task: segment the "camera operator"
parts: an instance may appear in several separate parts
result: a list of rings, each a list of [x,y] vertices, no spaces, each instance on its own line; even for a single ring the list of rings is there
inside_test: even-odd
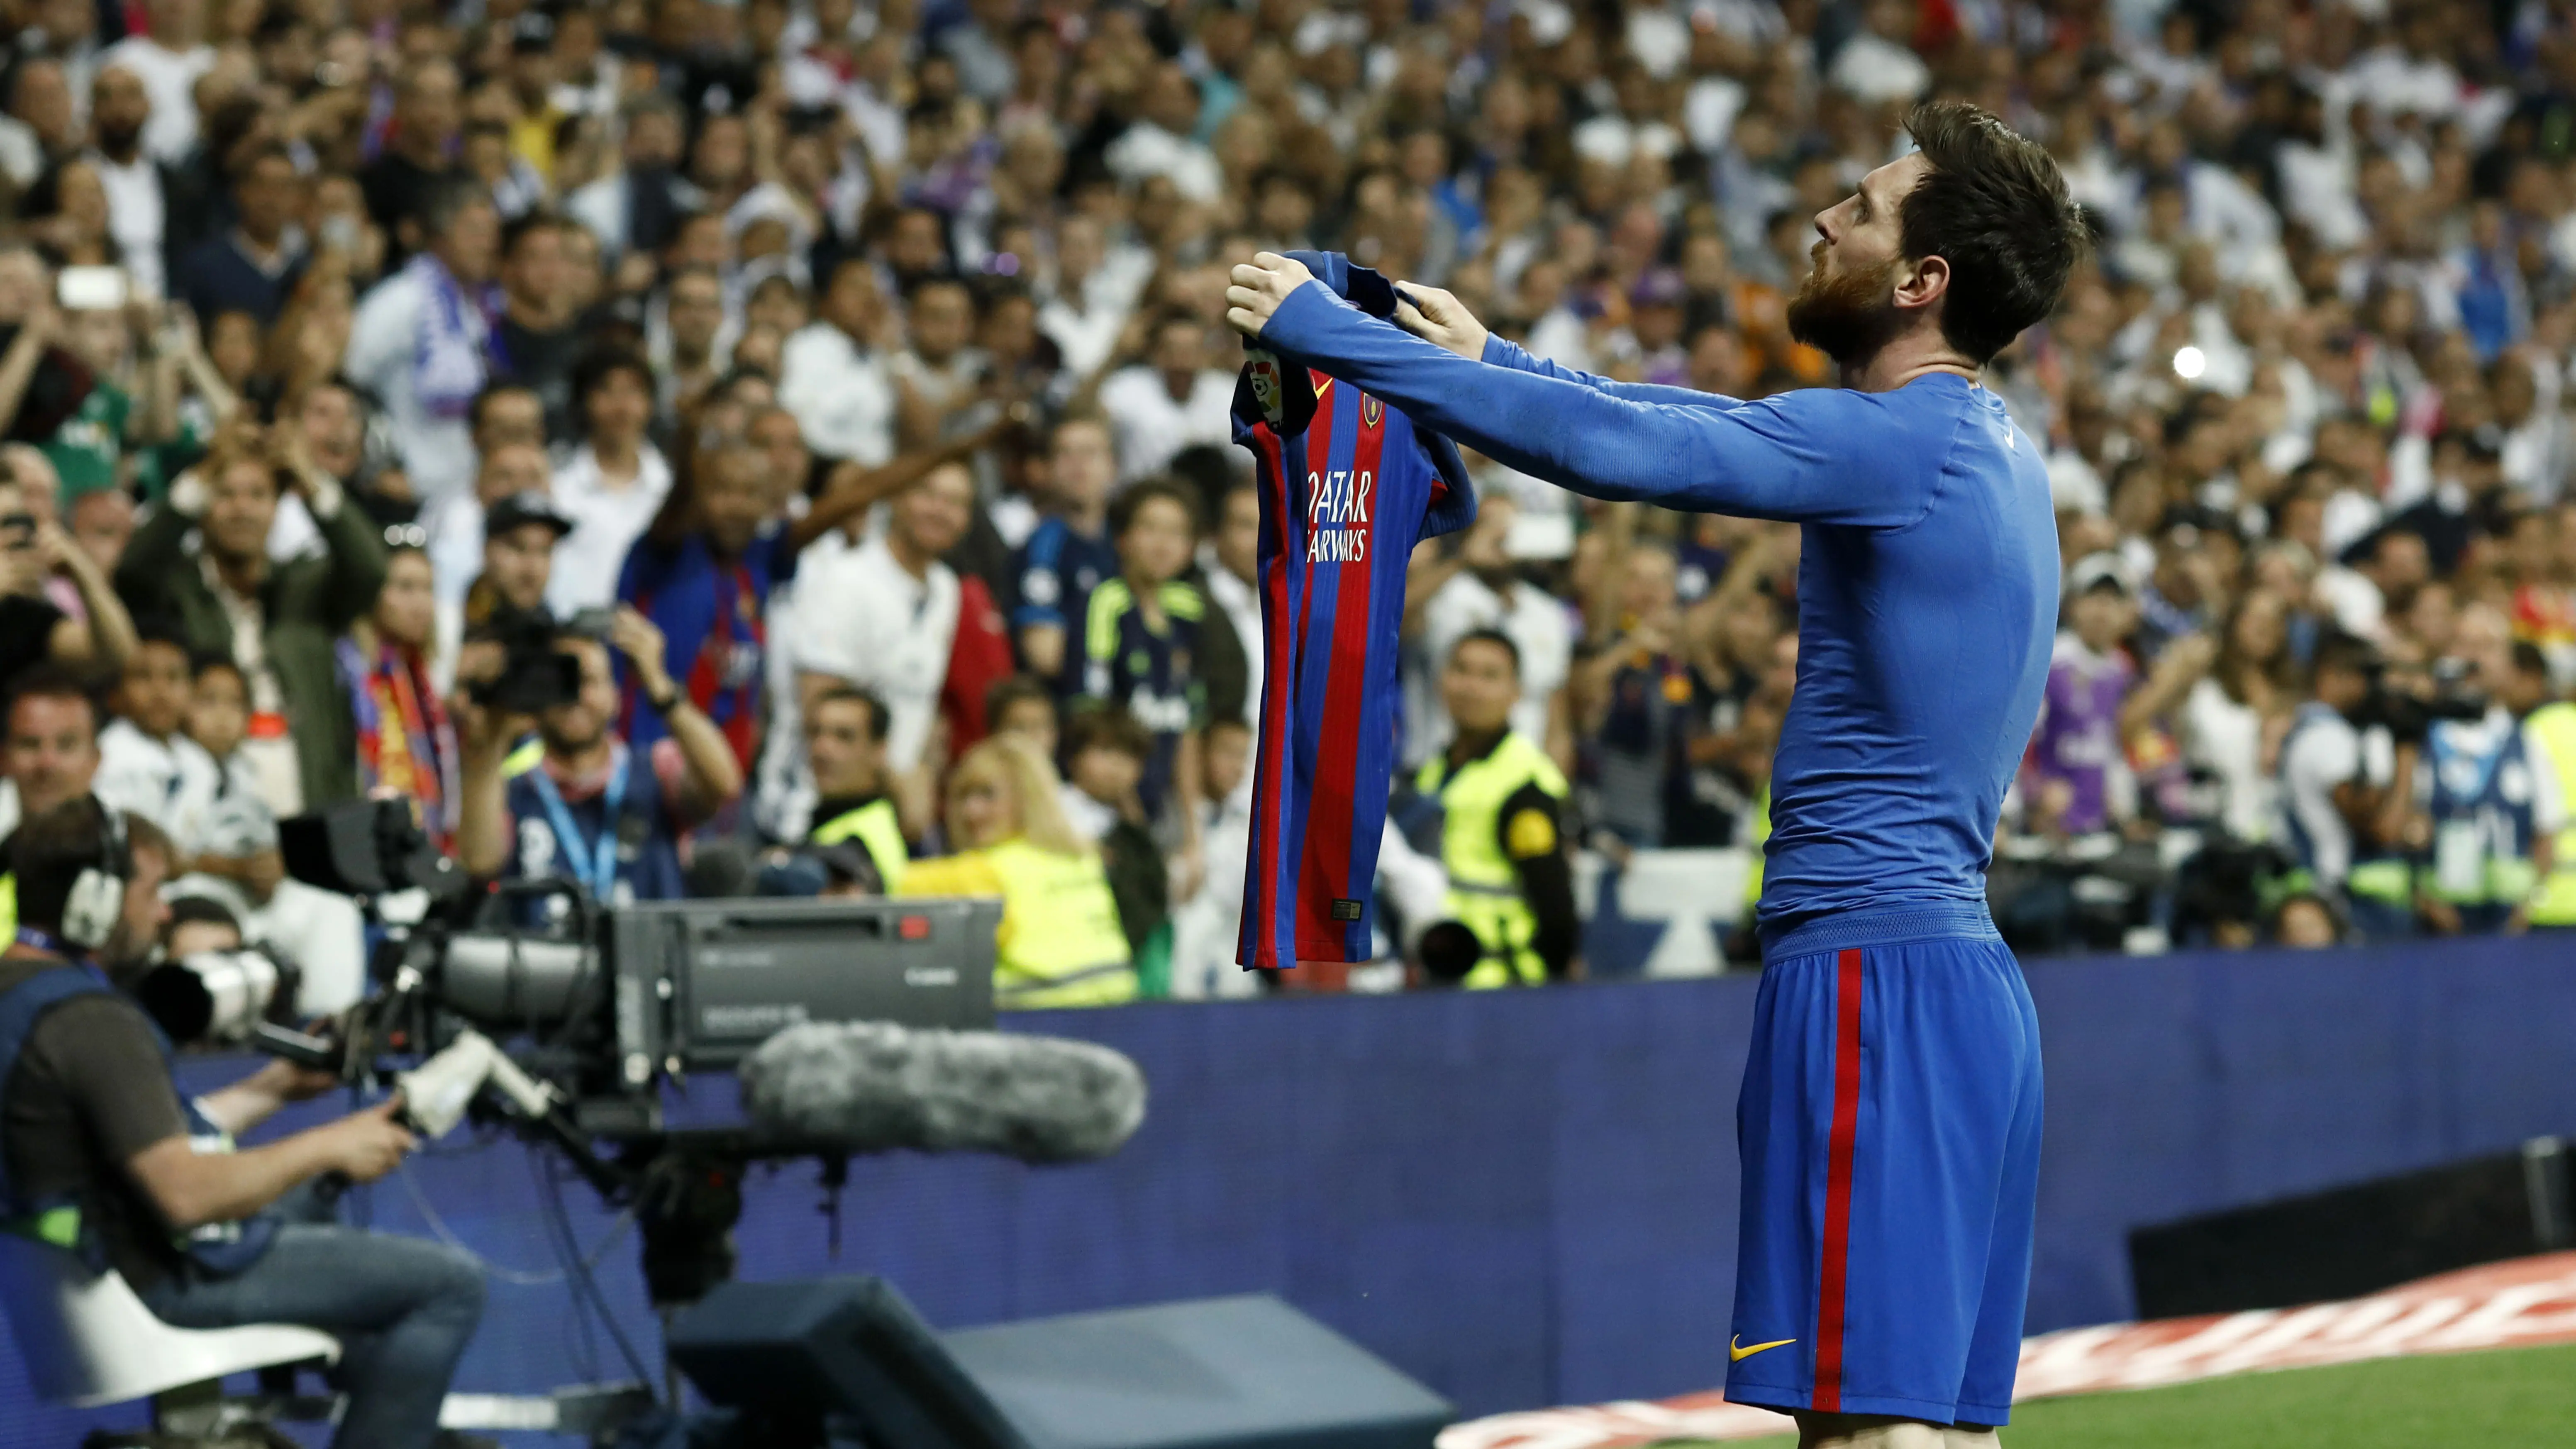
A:
[[[5,1145],[6,1211],[17,1227],[122,1275],[158,1318],[191,1329],[274,1322],[308,1325],[342,1337],[336,1380],[349,1397],[333,1443],[351,1449],[421,1449],[436,1442],[439,1404],[482,1310],[485,1284],[473,1260],[430,1243],[350,1229],[330,1221],[329,1175],[366,1183],[391,1172],[414,1142],[393,1118],[399,1098],[257,1147],[235,1150],[231,1134],[251,1129],[284,1105],[329,1091],[336,1079],[278,1062],[192,1103],[184,1100],[170,1069],[167,1045],[136,1004],[108,986],[141,965],[165,910],[157,893],[170,868],[170,845],[153,825],[112,814],[85,795],[29,819],[12,844],[21,924],[0,962],[0,1052],[18,1046],[0,1065],[0,1140]]]
[[[2353,928],[2371,941],[2405,937],[2413,932],[2411,875],[2403,849],[2417,758],[2429,718],[2392,700],[2383,682],[2384,662],[2369,642],[2338,633],[2321,642],[2314,662],[2313,697],[2299,708],[2278,753],[2286,841],[2297,864],[2296,886],[2345,901]]]
[[[514,770],[511,746],[528,720],[460,693],[455,708],[466,726],[458,855],[466,871],[477,878],[571,876],[600,904],[676,898],[685,894],[676,845],[680,832],[731,802],[742,790],[743,774],[723,733],[671,679],[664,664],[664,638],[649,619],[628,606],[611,616],[608,641],[567,627],[555,633],[555,650],[578,668],[578,687],[571,700],[546,707],[534,718],[541,751]],[[665,719],[672,733],[639,759],[610,731],[620,703],[608,652],[610,642],[627,657],[639,687]]]

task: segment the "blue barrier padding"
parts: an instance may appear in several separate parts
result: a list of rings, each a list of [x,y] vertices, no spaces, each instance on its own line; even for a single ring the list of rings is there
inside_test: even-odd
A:
[[[745,1278],[881,1271],[942,1328],[1234,1292],[1274,1291],[1473,1412],[1702,1390],[1722,1381],[1735,1232],[1734,1104],[1755,988],[1742,977],[1536,991],[1151,1006],[1016,1017],[1010,1025],[1098,1040],[1138,1059],[1153,1088],[1147,1123],[1122,1154],[1102,1164],[1036,1170],[988,1159],[891,1156],[854,1162],[843,1211],[845,1250],[828,1258],[812,1164],[754,1172],[739,1240]],[[2576,941],[2563,937],[2327,952],[2042,961],[2028,970],[2043,1023],[2050,1108],[2030,1324],[2034,1331],[2130,1316],[2124,1237],[2131,1226],[2509,1148],[2530,1135],[2576,1131]],[[507,1140],[470,1152],[461,1133],[413,1163],[413,1180],[453,1230],[510,1269],[550,1273],[535,1176],[547,1160]],[[605,1337],[578,1329],[564,1288],[498,1282],[459,1387],[509,1393],[624,1372]],[[13,1349],[0,1348],[0,1445],[70,1445],[89,1423],[136,1421],[136,1411],[80,1416],[32,1404]],[[659,1348],[629,1237],[601,1260],[602,1287],[648,1354]],[[390,1230],[424,1231],[410,1195],[393,1179],[355,1201]],[[611,1223],[586,1189],[568,1181],[563,1195],[586,1246]],[[732,1084],[700,1080],[689,1115],[724,1118]],[[191,1087],[219,1085],[252,1065],[239,1059],[190,1062]]]

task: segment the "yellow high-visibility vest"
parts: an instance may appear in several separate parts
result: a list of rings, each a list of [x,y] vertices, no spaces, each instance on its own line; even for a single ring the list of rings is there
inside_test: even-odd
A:
[[[1518,870],[1502,843],[1503,830],[1524,828],[1521,822],[1504,823],[1499,816],[1507,799],[1532,782],[1555,801],[1568,795],[1567,781],[1545,753],[1519,733],[1508,733],[1489,754],[1448,775],[1446,757],[1436,756],[1421,767],[1416,782],[1422,793],[1439,797],[1444,810],[1442,856],[1450,880],[1445,910],[1474,933],[1484,950],[1462,984],[1470,989],[1546,983],[1546,966],[1534,947],[1537,921],[1522,892]],[[1547,820],[1547,840],[1531,842],[1539,849],[1554,849],[1556,821]]]
[[[815,826],[807,837],[811,845],[832,845],[855,839],[868,854],[877,871],[885,894],[896,894],[911,860],[893,802],[881,798]]]
[[[2555,835],[2551,872],[2540,880],[2530,899],[2529,921],[2537,925],[2576,927],[2576,703],[2560,702],[2535,711],[2523,724],[2528,742],[2537,744],[2542,758],[2529,761],[2534,770],[2553,770],[2563,809],[2570,812],[2570,822]]]
[[[1131,952],[1098,854],[1061,855],[1015,839],[952,857],[914,862],[904,871],[901,896],[993,896],[1003,900],[995,978],[996,1004],[1006,1009],[1101,1006],[1133,1001],[1138,990]]]

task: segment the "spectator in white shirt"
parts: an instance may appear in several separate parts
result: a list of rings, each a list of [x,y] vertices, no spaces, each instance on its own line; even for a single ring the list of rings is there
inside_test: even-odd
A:
[[[77,148],[80,138],[68,67],[54,57],[34,57],[20,60],[7,95],[7,115],[0,118],[0,171],[23,192],[49,165]]]
[[[583,609],[611,606],[627,552],[652,522],[673,482],[672,467],[645,437],[655,401],[649,368],[640,354],[621,349],[593,353],[576,369],[574,393],[586,440],[553,476],[552,492],[557,506],[575,525],[558,554],[547,598],[550,609],[562,620]]]
[[[1447,660],[1459,639],[1476,630],[1496,629],[1511,639],[1520,652],[1522,698],[1513,708],[1511,727],[1564,762],[1571,762],[1572,737],[1562,693],[1570,673],[1573,637],[1565,605],[1545,591],[1520,580],[1505,545],[1519,510],[1506,495],[1484,498],[1476,521],[1461,537],[1454,555],[1416,564],[1409,574],[1403,633],[1418,646],[1409,655],[1421,661]],[[1418,668],[1406,694],[1410,727],[1406,759],[1417,761],[1447,742],[1452,727],[1435,685]]]
[[[517,442],[495,445],[484,454],[474,494],[451,501],[432,522],[424,551],[431,562],[436,669],[442,677],[452,673],[455,649],[462,639],[468,592],[485,571],[488,516],[504,500],[516,496],[545,497],[551,488],[551,472],[544,452],[531,443]],[[543,599],[542,586],[530,603]]]
[[[1142,114],[1108,149],[1104,158],[1112,173],[1131,185],[1149,176],[1167,176],[1185,199],[1202,205],[1218,201],[1224,193],[1224,171],[1212,150],[1193,138],[1202,105],[1197,85],[1179,61],[1168,61],[1156,66],[1143,91]]]
[[[1210,542],[1201,548],[1199,560],[1206,583],[1204,591],[1238,633],[1246,666],[1245,710],[1258,711],[1263,687],[1265,656],[1257,575],[1257,552],[1261,526],[1259,496],[1255,484],[1243,480],[1226,492]]]
[[[101,68],[93,87],[92,107],[94,148],[87,157],[107,199],[109,231],[140,298],[155,299],[167,295],[164,244],[167,219],[167,190],[161,170],[144,144],[149,118],[158,108],[141,76],[129,66],[118,64]]]
[[[819,456],[879,467],[893,459],[897,397],[883,357],[873,341],[885,320],[886,304],[872,263],[855,255],[839,263],[821,300],[818,318],[789,337],[782,352],[778,402],[794,415],[808,445]]]
[[[970,470],[960,462],[935,468],[891,503],[884,533],[847,552],[809,562],[798,581],[791,626],[780,633],[796,661],[799,692],[805,702],[841,683],[867,690],[885,702],[888,712],[887,765],[901,780],[895,794],[909,831],[926,824],[940,751],[931,744],[960,610],[960,580],[939,558],[965,536],[975,494]]]
[[[193,95],[194,82],[216,64],[215,50],[201,42],[205,0],[147,0],[143,7],[149,34],[131,35],[101,53],[101,67],[123,67],[138,77],[149,95],[151,119],[143,137],[144,149],[158,162],[175,165],[185,160],[197,141],[199,122]]]
[[[1910,46],[1916,19],[1916,6],[1909,0],[1873,0],[1866,10],[1867,30],[1847,40],[1834,56],[1827,77],[1835,87],[1866,102],[1911,101],[1920,96],[1932,80],[1929,68]]]
[[[363,298],[352,323],[344,372],[380,399],[414,493],[427,509],[470,488],[476,461],[468,416],[488,377],[488,320],[495,302],[489,294],[499,239],[499,214],[478,186],[468,182],[441,183],[421,209],[429,248]]]
[[[1234,375],[1203,366],[1206,328],[1197,317],[1174,311],[1155,322],[1148,362],[1119,370],[1103,381],[1097,400],[1113,426],[1122,483],[1163,471],[1177,452],[1195,443],[1229,446]]]
[[[171,837],[184,864],[203,844],[223,776],[213,756],[187,737],[183,730],[192,697],[192,671],[186,643],[177,631],[158,621],[147,621],[136,649],[127,662],[116,695],[116,716],[99,733],[100,763],[92,791],[109,806],[149,820]]]
[[[1078,212],[1063,218],[1056,235],[1057,274],[1053,296],[1038,313],[1038,328],[1057,344],[1066,370],[1077,378],[1089,379],[1111,359],[1133,303],[1119,278],[1111,275],[1106,265],[1107,249],[1102,223],[1096,218]]]

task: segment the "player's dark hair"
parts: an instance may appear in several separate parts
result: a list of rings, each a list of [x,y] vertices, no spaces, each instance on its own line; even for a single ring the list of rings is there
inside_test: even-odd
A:
[[[875,693],[853,685],[836,685],[822,692],[814,702],[811,713],[818,714],[824,706],[837,703],[857,703],[867,710],[868,722],[864,730],[871,742],[881,745],[886,741],[890,727],[890,719],[886,705]]]
[[[2520,639],[2511,645],[2510,655],[2511,667],[2518,674],[2546,678],[2550,675],[2550,666],[2545,653],[2535,642]]]
[[[1145,504],[1158,499],[1171,502],[1183,511],[1194,538],[1202,532],[1197,498],[1193,489],[1166,476],[1143,479],[1124,490],[1110,505],[1106,521],[1112,540],[1124,538]]]
[[[1140,761],[1150,760],[1154,749],[1153,737],[1137,719],[1121,705],[1102,705],[1074,711],[1063,725],[1063,752],[1066,760],[1071,761],[1086,750],[1097,748],[1125,754]]]
[[[1940,314],[1945,340],[1981,365],[2056,308],[2073,267],[2089,245],[2088,233],[2055,161],[2042,146],[2015,132],[1985,110],[1963,101],[1945,100],[1918,106],[1904,123],[1930,167],[1900,204],[1901,248],[1908,258],[1943,257],[1952,275]]]
[[[1522,666],[1521,653],[1515,641],[1500,630],[1489,628],[1478,628],[1463,634],[1452,647],[1450,655],[1452,663],[1468,645],[1478,643],[1490,644],[1502,650],[1510,661],[1515,679],[1520,675]]]

